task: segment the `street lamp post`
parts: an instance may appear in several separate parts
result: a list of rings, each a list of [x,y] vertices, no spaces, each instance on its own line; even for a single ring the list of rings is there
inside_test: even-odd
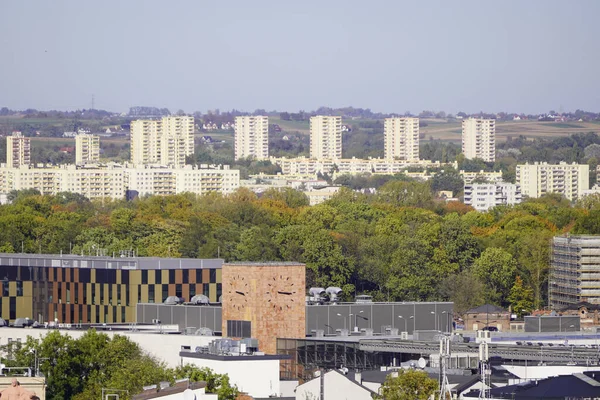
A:
[[[444,329],[447,330],[448,326],[447,319],[446,317],[446,323],[443,325],[445,325]],[[447,311],[442,311],[442,317],[445,314],[447,314]],[[441,328],[441,323],[439,324],[440,326]]]
[[[435,311],[431,311],[430,313],[434,316],[434,329],[437,330],[438,330],[437,327],[437,315]]]
[[[348,320],[348,327],[350,328],[352,325],[352,316],[354,315],[353,313],[349,313]]]
[[[363,319],[365,318],[359,315],[360,314],[364,312],[364,310],[362,310],[355,314],[355,318],[354,331],[357,332],[358,332],[357,319],[359,317],[363,318]],[[352,315],[351,313],[350,315]]]
[[[347,319],[343,318],[342,314],[338,313],[337,314],[338,317],[342,317],[344,324],[344,329],[346,329],[346,320]]]
[[[402,317],[404,316],[400,315],[397,317],[401,319],[404,321],[405,328],[404,331],[405,333],[407,330],[407,320]]]

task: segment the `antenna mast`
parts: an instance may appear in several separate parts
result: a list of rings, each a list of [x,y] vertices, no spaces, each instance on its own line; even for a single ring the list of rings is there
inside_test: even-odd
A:
[[[489,352],[488,345],[487,341],[482,341],[479,346],[479,357],[480,371],[482,387],[479,393],[479,399],[490,399],[490,395],[489,390],[491,386],[491,371],[489,363]]]
[[[451,353],[451,338],[447,336],[442,336],[440,339],[440,393],[439,400],[448,400],[452,398],[451,392],[447,376],[447,362],[450,357]]]

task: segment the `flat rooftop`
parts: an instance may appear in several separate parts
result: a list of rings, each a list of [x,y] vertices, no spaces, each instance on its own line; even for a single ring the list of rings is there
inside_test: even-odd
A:
[[[224,259],[202,259],[180,258],[138,257],[112,257],[100,256],[52,254],[0,253],[0,266],[15,266],[50,267],[104,269],[141,270],[204,269],[221,269],[224,262]]]
[[[290,355],[275,354],[253,355],[222,355],[206,353],[201,353],[190,351],[180,351],[179,356],[183,358],[186,357],[188,358],[205,359],[223,361],[231,361],[235,362],[244,361],[271,360],[282,360],[291,359]]]

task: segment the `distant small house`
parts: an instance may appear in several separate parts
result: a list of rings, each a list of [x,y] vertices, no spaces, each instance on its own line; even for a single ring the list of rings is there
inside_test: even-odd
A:
[[[510,313],[506,310],[497,306],[489,304],[486,304],[469,310],[464,313],[463,318],[465,326],[465,330],[481,330],[485,328],[495,328],[499,331],[510,331]]]
[[[201,142],[208,144],[213,143],[213,140],[211,136],[208,136],[206,135],[201,137]]]
[[[286,135],[284,136],[283,136],[282,140],[287,141],[289,141],[289,137]]]
[[[352,130],[351,126],[347,125],[342,125],[342,132],[351,132]]]
[[[75,148],[72,146],[64,146],[59,149],[59,151],[65,154],[72,154],[74,152]]]

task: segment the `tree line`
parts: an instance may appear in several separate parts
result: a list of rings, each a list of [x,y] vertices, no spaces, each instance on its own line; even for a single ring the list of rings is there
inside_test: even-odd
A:
[[[375,300],[408,301],[451,300],[459,312],[487,302],[519,310],[544,307],[546,303],[551,238],[561,234],[600,234],[600,200],[598,196],[589,196],[574,205],[557,195],[549,195],[513,206],[500,206],[482,214],[459,202],[446,203],[435,200],[430,183],[408,180],[391,180],[380,187],[376,194],[360,194],[344,188],[331,200],[316,206],[308,206],[306,195],[291,189],[266,191],[260,198],[244,187],[227,197],[215,194],[200,196],[189,194],[144,197],[130,202],[119,200],[90,201],[79,195],[64,193],[53,196],[41,196],[34,191],[11,192],[12,204],[0,206],[0,251],[8,252],[118,255],[121,250],[133,250],[140,256],[208,258],[220,257],[228,261],[299,261],[307,264],[307,287],[342,287],[346,300],[358,294],[371,294]]]

